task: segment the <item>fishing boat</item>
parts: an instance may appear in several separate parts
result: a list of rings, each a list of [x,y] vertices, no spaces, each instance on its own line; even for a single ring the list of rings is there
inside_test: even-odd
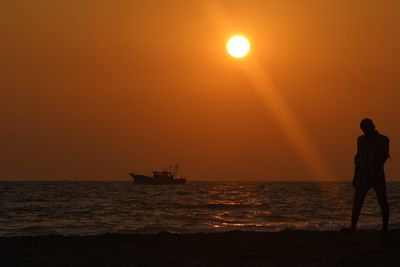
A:
[[[129,173],[129,174],[133,179],[136,185],[137,184],[162,185],[163,184],[183,184],[186,182],[186,178],[183,178],[178,176],[179,170],[179,166],[175,165],[172,171],[171,165],[168,171],[167,170],[157,171],[153,171],[153,176],[149,176],[138,174],[133,173]]]

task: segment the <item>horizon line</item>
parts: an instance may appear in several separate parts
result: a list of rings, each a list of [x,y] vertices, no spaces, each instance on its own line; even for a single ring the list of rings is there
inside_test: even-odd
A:
[[[292,183],[300,182],[298,183],[305,182],[312,182],[316,183],[331,182],[353,182],[349,179],[338,179],[334,180],[332,179],[326,180],[304,179],[295,180],[293,179],[279,179],[281,180],[275,179],[250,179],[246,180],[242,179],[192,179],[187,181],[188,183],[193,182],[294,182]],[[127,179],[28,179],[22,178],[24,179],[0,179],[0,182],[132,182],[134,185],[134,181]],[[400,179],[389,179],[385,182],[400,182]]]

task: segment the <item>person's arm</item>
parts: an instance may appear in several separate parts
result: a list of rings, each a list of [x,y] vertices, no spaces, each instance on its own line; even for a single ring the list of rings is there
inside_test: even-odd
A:
[[[388,137],[384,136],[383,135],[382,146],[383,146],[382,149],[382,161],[381,163],[382,167],[390,156],[389,148],[390,140]]]
[[[360,136],[357,140],[357,150],[356,154],[354,158],[354,163],[355,165],[353,178],[352,185],[355,186],[356,184],[357,175],[359,170],[360,156]]]

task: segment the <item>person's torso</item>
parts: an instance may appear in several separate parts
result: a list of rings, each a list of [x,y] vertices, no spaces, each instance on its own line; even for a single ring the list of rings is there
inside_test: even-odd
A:
[[[384,171],[383,167],[385,154],[384,147],[385,146],[384,142],[386,137],[378,133],[376,133],[373,137],[368,137],[364,135],[360,137],[360,139],[358,155],[359,173],[360,178],[366,179],[370,181],[378,179],[384,179]]]

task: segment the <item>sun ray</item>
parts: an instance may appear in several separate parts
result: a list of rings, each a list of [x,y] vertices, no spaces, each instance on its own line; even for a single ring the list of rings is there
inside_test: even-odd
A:
[[[241,66],[244,72],[266,106],[282,129],[288,139],[312,175],[314,179],[327,180],[331,180],[336,178],[330,167],[324,159],[308,134],[281,94],[279,90],[275,85],[264,69],[261,63],[254,58],[245,62],[241,62]],[[221,34],[225,34],[228,29],[234,29],[233,24],[220,8],[214,2],[204,1],[204,7],[209,17],[213,22],[216,28]]]

